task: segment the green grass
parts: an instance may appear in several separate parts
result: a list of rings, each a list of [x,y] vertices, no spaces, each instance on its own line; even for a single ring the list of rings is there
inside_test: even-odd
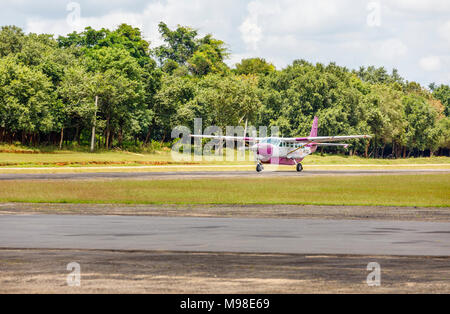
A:
[[[140,181],[131,180],[97,181],[0,181],[0,202],[35,202],[68,203],[179,204],[305,204],[328,205],[367,205],[445,207],[450,206],[450,177],[446,174],[430,175],[370,176],[326,177],[231,179],[227,178],[184,180],[162,180]]]
[[[173,160],[169,150],[155,152],[151,154],[141,154],[119,151],[100,152],[96,153],[65,151],[59,151],[47,153],[0,153],[0,167],[54,167],[69,166],[73,167],[88,166],[130,166],[160,164],[180,164],[235,165],[253,164],[253,159],[248,157],[248,151],[246,161],[195,161],[195,160],[179,162]],[[352,157],[340,155],[321,156],[318,154],[314,154],[305,158],[304,165],[332,165],[339,164],[343,165],[360,164],[392,165],[399,164],[450,164],[450,157],[421,158],[415,158],[391,160],[381,159],[367,159],[359,157]]]
[[[94,153],[78,152],[62,151],[55,153],[24,154],[18,153],[0,153],[0,164],[4,165],[19,166],[56,166],[61,163],[67,163],[78,164],[98,162],[128,162],[145,161],[149,160],[154,161],[163,161],[169,158],[167,153],[147,155],[142,156],[136,154],[121,152],[110,152]]]
[[[69,166],[73,167],[86,166],[112,166],[116,165],[121,166],[131,166],[159,164],[196,164],[223,165],[227,164],[238,165],[252,163],[253,159],[249,157],[249,152],[245,151],[246,157],[246,161],[241,161],[237,160],[237,151],[232,151],[235,156],[235,161],[228,161],[224,158],[218,161],[196,160],[191,156],[190,160],[181,160],[173,159],[171,149],[165,149],[151,153],[136,153],[124,151],[91,152],[59,151],[46,152],[28,151],[23,151],[19,153],[11,152],[0,152],[0,167],[48,167]],[[178,154],[174,154],[180,158],[184,155]]]
[[[327,155],[321,156],[318,152],[305,158],[303,163],[306,165],[349,165],[353,164],[370,165],[385,165],[408,164],[450,164],[450,157],[431,157],[416,158],[394,159],[380,159],[366,158],[355,156],[331,155]]]

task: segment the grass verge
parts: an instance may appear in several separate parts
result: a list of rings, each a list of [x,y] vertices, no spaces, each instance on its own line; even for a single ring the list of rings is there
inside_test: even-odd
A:
[[[46,153],[31,154],[13,153],[0,153],[0,167],[61,167],[100,166],[134,166],[157,165],[183,165],[208,164],[215,165],[234,164],[238,165],[243,164],[247,164],[253,159],[249,157],[249,151],[245,152],[247,161],[242,161],[238,160],[236,151],[233,152],[235,156],[234,161],[220,160],[195,160],[194,157],[185,159],[183,155],[176,153],[172,154],[171,150],[164,150],[149,154],[144,154],[121,151],[98,152],[94,153],[65,151]],[[173,156],[177,157],[174,160]]]
[[[135,204],[302,204],[325,205],[408,206],[435,207],[450,207],[450,178],[448,174],[434,174],[432,175],[374,176],[278,178],[248,178],[238,179],[228,178],[181,180],[153,180],[149,181],[127,180],[101,181],[0,181],[0,202],[61,203],[112,203]]]

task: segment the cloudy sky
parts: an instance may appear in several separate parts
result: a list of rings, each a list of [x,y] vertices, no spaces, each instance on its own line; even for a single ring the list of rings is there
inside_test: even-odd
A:
[[[162,20],[172,28],[179,24],[198,28],[201,34],[211,33],[216,37],[225,41],[232,54],[227,63],[232,66],[244,57],[262,57],[281,68],[297,59],[326,63],[332,61],[352,69],[364,65],[384,66],[390,71],[396,67],[405,78],[427,85],[431,82],[450,84],[450,0],[444,0],[247,0],[97,0],[79,0],[75,1],[57,0],[0,0],[0,25],[18,25],[27,32],[65,34],[88,26],[113,28],[124,22],[140,28],[153,47],[161,43],[156,25]]]

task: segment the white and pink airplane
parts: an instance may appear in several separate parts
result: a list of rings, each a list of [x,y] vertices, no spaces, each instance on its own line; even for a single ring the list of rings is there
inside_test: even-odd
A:
[[[203,135],[190,135],[194,138],[202,138],[235,141],[243,141],[255,144],[249,148],[254,152],[257,164],[256,169],[257,172],[264,170],[263,164],[294,165],[299,173],[304,169],[301,163],[305,157],[315,152],[318,146],[341,146],[348,149],[349,144],[333,143],[328,142],[342,141],[354,139],[371,138],[370,135],[333,136],[317,136],[318,132],[318,118],[315,116],[309,137],[286,138],[278,137],[243,137],[225,136]]]

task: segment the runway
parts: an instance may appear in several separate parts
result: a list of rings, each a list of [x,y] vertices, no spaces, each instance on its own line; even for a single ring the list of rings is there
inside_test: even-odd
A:
[[[5,248],[93,249],[112,250],[147,250],[209,252],[285,253],[314,254],[400,255],[431,256],[450,256],[450,223],[406,221],[391,221],[280,219],[210,218],[109,216],[47,215],[0,215],[0,247]]]
[[[450,173],[450,169],[440,169],[418,170],[404,169],[406,170],[338,170],[334,171],[326,170],[306,170],[300,173],[293,171],[266,171],[259,173],[255,171],[189,171],[179,172],[175,171],[159,172],[94,172],[72,173],[13,173],[9,174],[5,173],[0,173],[0,180],[74,180],[97,179],[172,179],[183,178],[187,179],[194,178],[210,178],[225,177],[252,178],[259,177],[263,178],[278,177],[296,177],[319,176],[337,176],[360,175],[391,175],[414,174],[427,174]]]

